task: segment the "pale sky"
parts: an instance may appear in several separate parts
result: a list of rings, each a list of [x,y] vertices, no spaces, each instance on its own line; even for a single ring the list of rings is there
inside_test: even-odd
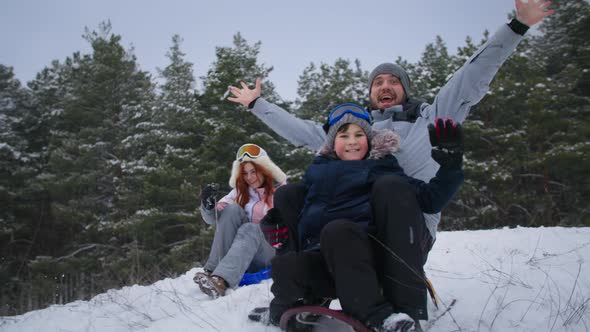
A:
[[[508,22],[507,14],[514,9],[514,0],[469,1],[465,0],[442,1],[438,0],[373,0],[353,1],[349,0],[245,1],[214,0],[209,1],[169,0],[163,1],[141,0],[4,0],[0,6],[0,63],[13,67],[17,78],[24,84],[55,59],[62,61],[76,51],[88,53],[91,49],[82,36],[86,27],[96,31],[100,22],[110,20],[114,33],[122,36],[122,43],[127,49],[132,45],[141,68],[157,76],[156,68],[163,68],[169,63],[165,55],[171,45],[172,35],[179,34],[184,40],[181,48],[186,54],[186,60],[192,62],[200,89],[199,76],[203,76],[214,60],[216,46],[232,46],[232,36],[239,31],[250,45],[257,41],[262,43],[259,61],[275,68],[269,78],[275,83],[278,93],[287,100],[295,100],[298,77],[310,62],[333,64],[336,58],[359,59],[364,70],[370,70],[381,62],[393,61],[399,56],[411,62],[417,62],[427,43],[433,43],[437,34],[443,38],[452,54],[463,44],[467,35],[479,42],[486,29],[493,33],[501,24]]]

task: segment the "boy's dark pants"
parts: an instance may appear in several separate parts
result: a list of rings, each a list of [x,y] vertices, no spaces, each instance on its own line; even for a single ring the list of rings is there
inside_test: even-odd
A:
[[[338,298],[344,311],[363,322],[369,319],[381,321],[394,311],[391,305],[382,297],[380,284],[374,268],[375,264],[372,243],[367,234],[358,224],[347,220],[336,220],[325,226],[320,235],[321,250],[310,252],[292,252],[273,258],[271,273],[273,280],[271,290],[274,296],[270,306],[270,322],[277,324],[283,312],[292,307],[307,303],[313,303],[316,298]]]
[[[392,175],[387,175],[379,178],[373,186],[372,196],[373,214],[373,223],[370,227],[370,233],[374,234],[380,244],[374,247],[375,259],[379,279],[383,289],[383,295],[393,306],[396,312],[405,312],[415,319],[427,320],[427,293],[425,284],[423,280],[424,274],[423,266],[433,243],[432,237],[426,227],[422,213],[417,201],[414,187],[408,184],[406,180],[398,176]],[[278,189],[274,198],[275,207],[279,208],[283,219],[290,227],[292,240],[297,239],[297,230],[298,215],[303,205],[305,194],[304,187],[300,184],[289,184]],[[282,265],[273,261],[272,266],[272,272],[276,269],[275,264]],[[273,276],[275,284],[277,279]]]

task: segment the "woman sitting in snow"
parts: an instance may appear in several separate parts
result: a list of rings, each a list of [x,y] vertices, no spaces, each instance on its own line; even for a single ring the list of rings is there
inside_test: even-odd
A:
[[[228,287],[236,287],[246,271],[256,271],[269,266],[271,260],[275,255],[276,249],[267,242],[259,224],[268,211],[273,207],[273,196],[276,188],[286,183],[286,174],[272,162],[264,149],[254,144],[244,144],[237,152],[236,159],[233,163],[229,184],[233,189],[216,203],[215,199],[216,189],[210,185],[204,187],[201,194],[201,204],[200,211],[206,223],[216,225],[214,237],[208,260],[204,266],[204,271],[196,273],[194,280],[202,291],[213,298],[224,296]]]

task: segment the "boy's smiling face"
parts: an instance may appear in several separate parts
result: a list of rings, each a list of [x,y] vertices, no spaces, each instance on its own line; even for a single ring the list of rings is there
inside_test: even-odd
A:
[[[336,135],[334,143],[334,150],[337,156],[342,160],[362,160],[366,155],[368,151],[368,142],[367,135],[361,127],[353,123],[349,123],[349,124],[342,126]]]

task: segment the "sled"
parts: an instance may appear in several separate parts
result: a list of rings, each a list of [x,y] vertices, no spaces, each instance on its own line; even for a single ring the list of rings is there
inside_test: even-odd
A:
[[[330,331],[371,332],[371,330],[359,321],[347,315],[340,310],[331,309],[321,306],[300,306],[288,310],[281,316],[280,325],[281,330],[291,332],[300,330],[293,328],[294,323],[301,327],[306,326],[305,331],[312,331],[317,332]],[[314,315],[318,319],[308,319],[309,315]]]
[[[253,273],[245,273],[241,280],[240,281],[239,286],[244,286],[248,285],[257,284],[264,280],[269,279],[270,277],[270,267]]]

